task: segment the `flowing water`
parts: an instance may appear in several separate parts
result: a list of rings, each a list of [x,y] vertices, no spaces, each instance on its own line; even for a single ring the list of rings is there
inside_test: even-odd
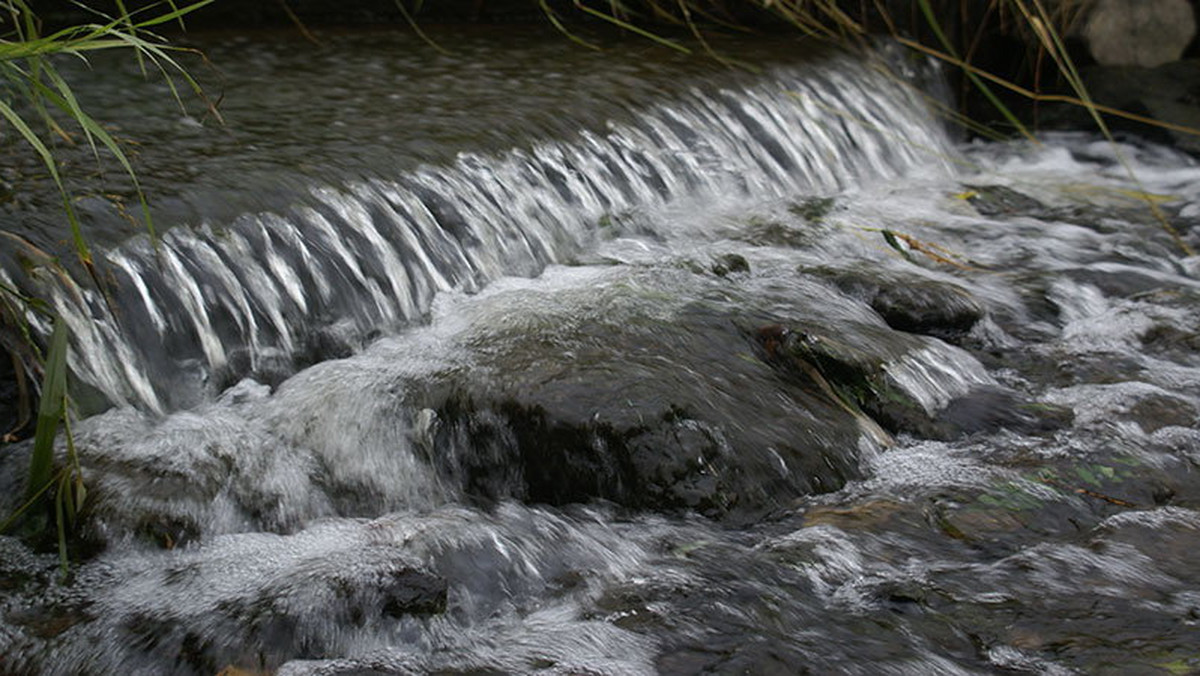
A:
[[[59,582],[56,555],[0,537],[0,673],[216,673],[226,667],[291,674],[986,673],[1188,673],[1200,669],[1200,432],[1200,262],[1183,255],[1144,202],[1151,198],[1185,241],[1200,245],[1200,167],[1169,149],[1062,134],[1041,142],[955,144],[929,107],[940,96],[929,66],[886,50],[871,58],[805,49],[778,39],[739,50],[764,67],[742,72],[633,46],[597,58],[559,36],[454,34],[446,56],[389,33],[348,33],[321,52],[279,36],[209,36],[202,47],[223,70],[227,127],[161,114],[134,94],[113,95],[134,73],[111,70],[84,91],[128,126],[145,116],[159,223],[173,225],[156,246],[126,231],[111,203],[95,199],[89,217],[100,241],[108,298],[6,258],[3,280],[48,295],[73,331],[73,373],[90,415],[72,426],[89,491],[70,580]],[[29,447],[17,444],[0,456],[2,494],[16,497]],[[36,204],[7,205],[26,240],[52,242]]]

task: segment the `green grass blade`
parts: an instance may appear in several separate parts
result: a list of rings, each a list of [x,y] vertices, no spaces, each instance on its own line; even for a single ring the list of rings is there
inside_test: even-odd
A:
[[[0,116],[4,117],[14,127],[24,140],[32,146],[37,154],[42,158],[44,164],[57,184],[61,185],[56,161],[47,146],[18,113],[14,111],[9,104],[0,98]]]
[[[133,25],[133,20],[125,5],[124,0],[115,0],[117,9],[121,22],[131,34],[136,31]],[[146,73],[145,64],[145,57],[143,53],[135,50],[135,56],[137,60],[140,71],[144,77]]]
[[[58,96],[51,101],[84,128],[85,137],[94,156],[99,154],[95,142],[95,137],[80,120],[88,117],[79,104],[73,91],[57,71],[53,68],[47,68],[44,73],[58,92]]]
[[[53,481],[48,481],[42,488],[29,498],[21,505],[2,523],[0,523],[0,533],[6,532],[17,520],[39,501],[53,485]]]
[[[172,3],[173,10],[156,16],[152,18],[138,21],[133,24],[134,29],[141,30],[173,21],[180,20],[187,15],[210,4],[216,0],[200,0],[179,8]]]
[[[90,250],[82,234],[79,222],[58,170],[57,163],[52,154],[42,140],[14,110],[4,101],[0,99],[0,116],[8,120],[18,132],[35,150],[42,158],[63,199],[64,208],[71,228],[73,241],[77,254],[85,265],[90,267],[91,263]]]
[[[1036,139],[1007,106],[1003,104],[992,90],[969,69],[964,69],[964,73],[972,83],[1015,129],[1028,139],[1036,143]],[[959,58],[957,52],[952,43],[945,34],[934,12],[929,0],[919,0],[919,4],[923,14],[938,40],[949,54],[955,58]]]
[[[30,461],[29,481],[25,495],[31,498],[42,491],[51,482],[53,461],[54,442],[59,424],[65,414],[68,332],[62,319],[56,319],[44,365],[45,370],[32,454]]]

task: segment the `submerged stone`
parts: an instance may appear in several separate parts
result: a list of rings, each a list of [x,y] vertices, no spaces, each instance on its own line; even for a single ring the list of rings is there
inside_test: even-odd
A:
[[[1002,429],[1032,433],[1054,430],[1071,421],[1069,408],[1034,402],[1018,393],[995,384],[974,359],[959,349],[934,341],[923,346],[915,340],[909,351],[888,359],[845,340],[843,335],[833,336],[799,332],[773,325],[760,331],[760,339],[775,365],[793,378],[809,382],[830,393],[847,408],[895,433],[906,433],[931,439],[950,439],[979,432],[994,432]]]
[[[1046,211],[1047,207],[1039,201],[1014,189],[1001,185],[964,185],[968,192],[968,201],[980,215],[990,217],[1032,215]]]
[[[834,208],[835,204],[835,199],[828,197],[814,197],[793,204],[789,206],[789,211],[795,215],[801,217],[807,222],[813,224],[818,224],[824,221],[824,220]]]
[[[309,516],[329,511],[325,497],[314,490],[315,462],[306,453],[282,443],[263,428],[238,415],[238,408],[212,405],[205,410],[181,412],[160,420],[129,408],[113,410],[88,422],[77,431],[76,445],[89,491],[78,536],[96,548],[130,537],[168,550],[197,541],[208,535],[241,531],[250,523],[279,533],[294,530]]]
[[[867,303],[895,330],[934,336],[956,343],[985,315],[984,307],[965,289],[952,283],[933,280],[914,275],[904,276],[884,271],[862,271],[819,268],[807,272],[827,278],[842,291]]]
[[[1200,419],[1200,414],[1194,404],[1178,397],[1164,393],[1147,396],[1129,407],[1128,416],[1147,433],[1152,433],[1167,426],[1195,427]]]
[[[447,603],[447,581],[407,554],[400,544],[354,522],[317,524],[292,536],[245,534],[212,539],[203,546],[172,553],[130,553],[107,559],[103,566],[84,571],[72,590],[48,593],[44,607],[29,610],[26,617],[7,617],[22,630],[13,643],[13,660],[3,665],[17,673],[36,672],[41,656],[26,644],[53,636],[61,642],[61,665],[87,665],[98,673],[152,673],[170,664],[173,673],[215,673],[229,665],[271,670],[290,657],[319,655],[345,648],[343,629],[397,622],[395,618],[442,613]],[[98,662],[91,645],[113,643]],[[68,673],[61,666],[49,673]]]
[[[734,273],[750,273],[750,266],[745,257],[739,254],[731,253],[715,256],[711,268],[712,272],[718,276],[725,277]]]
[[[1073,413],[1069,408],[1032,400],[1012,390],[999,387],[981,387],[952,402],[937,415],[930,437],[948,439],[976,433],[991,433],[1003,430],[1028,434],[1048,433],[1069,426],[1073,419]]]

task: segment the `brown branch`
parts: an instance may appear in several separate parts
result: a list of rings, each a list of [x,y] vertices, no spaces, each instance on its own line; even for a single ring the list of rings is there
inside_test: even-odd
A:
[[[1084,488],[1071,486],[1051,478],[1043,477],[1039,481],[1048,485],[1058,488],[1071,491],[1077,494],[1083,495],[1104,501],[1114,505],[1129,508],[1140,508],[1137,504],[1117,498],[1106,495]]]

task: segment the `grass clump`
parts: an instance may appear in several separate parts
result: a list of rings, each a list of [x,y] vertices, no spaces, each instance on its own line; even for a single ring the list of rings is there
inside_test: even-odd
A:
[[[198,94],[199,86],[175,59],[174,49],[150,29],[179,20],[215,0],[201,0],[181,6],[172,1],[153,3],[132,12],[119,0],[115,16],[95,12],[95,21],[44,32],[39,17],[27,0],[8,0],[0,4],[0,119],[40,160],[61,195],[63,213],[69,224],[74,253],[97,287],[104,290],[70,193],[65,186],[56,147],[85,143],[98,159],[101,147],[115,159],[132,180],[140,202],[145,225],[153,238],[154,230],[147,202],[130,160],[116,139],[81,106],[68,81],[56,67],[56,58],[71,57],[86,61],[97,51],[125,50],[138,59],[145,73],[152,68],[163,75],[177,101],[180,97],[176,77]],[[70,400],[67,389],[69,332],[47,303],[0,283],[0,339],[13,360],[21,399],[18,428],[5,433],[6,440],[16,438],[31,416],[32,398],[26,378],[27,372],[40,382],[40,398],[23,504],[0,525],[0,531],[6,531],[25,518],[26,530],[41,531],[49,524],[51,507],[64,571],[66,567],[66,535],[87,495],[70,431]],[[29,313],[40,315],[54,327],[43,352],[29,327]],[[56,472],[54,447],[62,427],[68,452],[66,466]],[[66,275],[58,262],[46,254],[40,264],[55,274]],[[31,248],[14,235],[5,235]]]

